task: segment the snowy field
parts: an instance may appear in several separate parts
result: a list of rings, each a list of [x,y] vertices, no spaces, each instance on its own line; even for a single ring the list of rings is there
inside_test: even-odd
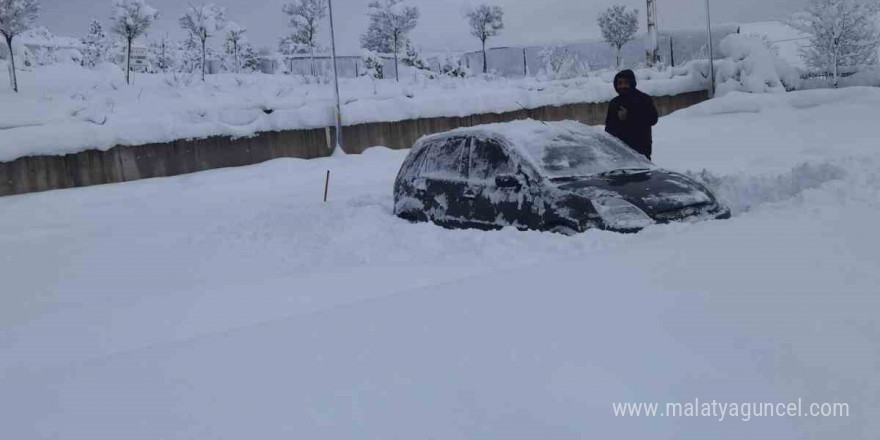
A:
[[[28,155],[71,153],[93,148],[108,149],[117,145],[136,145],[216,135],[247,136],[262,131],[333,126],[334,102],[332,84],[317,84],[314,79],[295,76],[255,74],[212,74],[204,84],[196,76],[185,74],[136,74],[133,86],[126,86],[122,71],[108,63],[92,70],[69,64],[54,64],[20,72],[20,95],[0,86],[0,162]],[[427,79],[415,69],[402,68],[400,84],[391,79],[375,80],[365,77],[340,81],[343,123],[347,125],[360,123],[512,111],[549,105],[610,101],[615,95],[612,83],[614,72],[596,71],[588,77],[556,81],[539,81],[534,78],[511,79],[487,77]],[[657,96],[672,95],[704,89],[705,85],[693,65],[671,69],[638,71],[642,90]],[[0,60],[0,73],[7,70]]]
[[[650,227],[636,236],[593,231],[574,237],[510,230],[494,232],[454,231],[392,218],[392,182],[406,152],[374,148],[362,155],[312,160],[281,159],[255,166],[113,185],[0,198],[0,438],[7,439],[407,439],[706,439],[863,439],[880,437],[880,319],[880,252],[880,153],[875,121],[880,102],[880,88],[852,88],[771,95],[732,94],[662,118],[656,131],[655,152],[658,165],[675,170],[701,172],[736,212],[732,220]],[[734,402],[846,402],[851,410],[847,418],[713,418],[613,417],[612,402],[691,402],[695,399]],[[329,202],[321,203],[324,173],[332,169]]]

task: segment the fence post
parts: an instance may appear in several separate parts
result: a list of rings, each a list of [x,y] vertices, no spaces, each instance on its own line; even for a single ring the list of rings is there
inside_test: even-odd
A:
[[[526,49],[524,46],[523,51],[523,55],[524,77],[528,77],[528,67],[527,60]]]

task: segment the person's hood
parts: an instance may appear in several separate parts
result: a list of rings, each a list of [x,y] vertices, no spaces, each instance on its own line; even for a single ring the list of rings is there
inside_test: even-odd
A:
[[[613,83],[616,91],[620,93],[616,86],[618,79],[622,78],[627,80],[629,82],[631,90],[635,90],[637,87],[637,80],[635,74],[632,70],[627,69],[617,73],[614,79]]]

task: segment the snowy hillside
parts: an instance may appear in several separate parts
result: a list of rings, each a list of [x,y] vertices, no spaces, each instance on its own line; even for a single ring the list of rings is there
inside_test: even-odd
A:
[[[359,156],[310,160],[278,160],[255,166],[122,184],[0,198],[0,394],[0,439],[341,439],[364,438],[513,439],[638,438],[661,439],[863,439],[880,437],[880,360],[876,286],[880,285],[880,235],[873,232],[880,218],[880,158],[873,124],[880,97],[875,87],[759,95],[733,93],[663,118],[655,133],[656,164],[674,170],[699,172],[736,211],[732,220],[651,227],[635,236],[592,231],[575,237],[520,231],[452,231],[392,217],[392,182],[406,152],[375,148]],[[789,418],[613,417],[613,402],[687,402],[696,399],[738,402],[847,402],[852,414],[843,418]],[[321,203],[324,174],[332,169],[329,202]]]

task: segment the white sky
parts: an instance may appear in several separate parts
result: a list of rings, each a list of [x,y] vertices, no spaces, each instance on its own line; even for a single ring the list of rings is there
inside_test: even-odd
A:
[[[490,0],[489,4],[496,4],[504,7],[506,27],[501,36],[490,41],[489,46],[540,44],[597,38],[599,34],[596,18],[600,11],[613,4],[625,4],[639,9],[644,29],[645,0]],[[419,25],[411,36],[422,52],[477,50],[480,43],[468,34],[463,14],[470,5],[479,4],[482,0],[406,0],[410,4],[418,6],[422,13]],[[248,37],[255,46],[276,48],[278,39],[287,32],[285,16],[280,12],[282,0],[218,0],[216,4],[226,7],[228,18],[248,28]],[[79,37],[84,35],[92,18],[98,19],[106,26],[110,12],[111,0],[41,0],[42,12],[39,23],[62,35]],[[804,0],[712,0],[713,21],[718,23],[763,21],[783,18],[804,6]],[[333,0],[338,51],[343,54],[359,54],[359,36],[367,26],[366,9],[370,0]],[[657,0],[661,28],[695,28],[705,26],[705,0]],[[151,30],[150,38],[166,32],[175,39],[185,35],[176,22],[188,3],[180,0],[146,0],[160,11],[161,17]],[[322,31],[324,44],[329,46],[329,26],[325,22]]]

